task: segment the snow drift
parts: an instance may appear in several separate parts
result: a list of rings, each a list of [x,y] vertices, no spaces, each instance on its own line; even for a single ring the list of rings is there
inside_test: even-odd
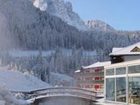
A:
[[[42,89],[50,87],[50,85],[46,84],[48,83],[43,82],[35,77],[33,76],[27,75],[27,74],[25,75],[17,71],[7,71],[1,70],[0,73],[0,82],[1,86],[3,86],[7,88],[11,91],[22,92],[29,92],[35,90]]]

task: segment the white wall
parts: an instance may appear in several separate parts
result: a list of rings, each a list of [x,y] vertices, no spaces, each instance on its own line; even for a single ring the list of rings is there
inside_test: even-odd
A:
[[[138,56],[124,56],[124,60],[127,61],[136,60],[140,59],[140,55]]]

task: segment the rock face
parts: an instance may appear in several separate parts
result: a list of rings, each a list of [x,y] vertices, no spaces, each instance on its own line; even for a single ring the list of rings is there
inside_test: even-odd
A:
[[[111,26],[100,20],[88,20],[88,21],[84,23],[92,30],[105,31],[106,32],[111,31],[115,31],[115,29]]]
[[[81,18],[79,17],[77,13],[74,12],[72,8],[72,4],[70,2],[62,0],[47,0],[48,4],[48,10],[47,10],[49,13],[59,17],[60,18],[66,22],[70,25],[74,26],[80,30],[86,30],[88,29]]]
[[[47,12],[52,15],[56,16],[60,18],[64,21],[70,25],[75,26],[77,29],[82,30],[88,30],[88,28],[85,24],[83,20],[80,18],[78,14],[74,12],[72,8],[72,4],[70,2],[62,0],[34,0],[34,5],[38,8],[40,8],[40,10],[44,10],[46,7]]]

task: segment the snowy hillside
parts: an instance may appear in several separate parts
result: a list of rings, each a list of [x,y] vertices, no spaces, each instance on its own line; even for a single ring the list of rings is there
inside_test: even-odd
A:
[[[0,86],[0,105],[28,105],[32,103],[32,101],[28,101],[27,99],[27,101],[22,99],[18,99],[6,88],[2,86]]]
[[[8,52],[11,57],[31,57],[38,56],[39,55],[39,51],[35,50],[28,50],[24,51],[20,50],[11,50]],[[41,52],[43,57],[51,56],[52,53],[53,55],[54,51],[52,50],[48,50],[50,51],[43,51]]]
[[[0,82],[1,86],[3,86],[7,88],[11,91],[20,91],[29,92],[33,90],[42,89],[50,87],[50,85],[46,84],[48,83],[43,82],[35,77],[29,75],[25,75],[19,72],[15,71],[11,71],[1,70],[0,73]]]
[[[31,57],[38,56],[39,55],[39,51],[35,50],[9,50],[8,53],[11,57],[20,57],[18,58],[23,57]],[[84,51],[82,52],[84,56],[89,56],[90,57],[97,56],[97,52],[95,51]],[[41,51],[43,57],[47,57],[50,56],[56,52],[55,50],[49,50],[47,51]],[[73,49],[61,49],[61,52],[63,55],[72,56],[73,51],[71,50]]]
[[[50,75],[50,84],[54,86],[72,86],[76,83],[75,82],[74,78],[71,77],[67,75],[58,73],[51,72]]]

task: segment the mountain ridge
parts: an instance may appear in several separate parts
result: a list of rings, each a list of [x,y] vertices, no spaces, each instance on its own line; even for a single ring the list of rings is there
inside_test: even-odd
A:
[[[100,20],[89,20],[84,23],[92,30],[101,31],[106,31],[104,32],[111,31],[116,31],[113,27],[106,23]]]
[[[45,10],[49,13],[49,14],[60,18],[65,22],[70,25],[75,27],[76,28],[81,31],[106,31],[104,32],[111,31],[119,31],[121,30],[113,29],[115,28],[105,22],[101,20],[96,19],[94,20],[89,20],[85,22],[85,21],[81,19],[79,15],[75,12],[73,10],[72,3],[70,1],[64,0],[32,0],[34,1],[33,3],[35,7],[40,8],[40,10],[46,11]]]

